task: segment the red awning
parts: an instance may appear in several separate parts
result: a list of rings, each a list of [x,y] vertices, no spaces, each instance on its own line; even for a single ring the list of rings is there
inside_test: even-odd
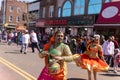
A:
[[[38,19],[36,22],[36,27],[45,27],[45,20],[43,19]]]
[[[111,2],[109,3],[104,3],[102,7],[101,11],[96,22],[96,24],[119,24],[120,22],[120,2]]]

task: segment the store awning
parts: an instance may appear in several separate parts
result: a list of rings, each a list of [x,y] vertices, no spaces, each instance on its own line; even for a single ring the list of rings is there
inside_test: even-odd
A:
[[[8,26],[6,28],[16,29],[15,28],[14,26]]]
[[[119,2],[115,2],[105,3],[103,5],[100,13],[96,22],[96,24],[109,24],[107,25],[115,24],[119,25],[120,21],[120,0]]]
[[[35,27],[45,27],[45,20],[43,19],[39,19],[37,20],[35,25],[37,26]]]
[[[120,26],[120,24],[94,24],[94,26],[117,26],[115,27]]]
[[[26,26],[16,26],[16,30],[22,30],[22,31],[26,30]]]

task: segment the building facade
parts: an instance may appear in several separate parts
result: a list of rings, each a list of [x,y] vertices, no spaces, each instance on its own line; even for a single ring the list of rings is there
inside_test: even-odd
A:
[[[94,25],[94,26],[96,33],[105,35],[106,36],[113,35],[119,38],[120,36],[120,0],[112,0],[112,2],[111,3],[107,3],[103,4],[101,11],[99,15],[95,24]]]
[[[74,36],[75,34],[76,36],[79,32],[82,35],[89,35],[93,34],[94,29],[94,25],[98,16],[98,14],[99,14],[103,3],[112,2],[109,0],[54,0],[56,1],[50,0],[43,0],[41,1],[40,12],[41,12],[40,15],[40,19],[38,19],[36,23],[36,27],[38,27],[42,29],[45,29],[45,32],[49,33],[54,32],[58,29],[61,29],[63,32],[68,33]]]
[[[3,15],[2,17],[3,14],[1,10],[0,11],[0,30],[2,29],[2,25]]]
[[[2,14],[3,18],[3,21],[5,21],[1,23],[4,24],[1,26],[5,28],[3,29],[15,29],[17,25],[18,26],[24,26],[24,22],[25,24],[26,22],[27,21],[23,20],[23,14],[26,13],[27,13],[27,5],[24,1],[10,0],[3,0],[2,5],[2,9],[1,7],[3,15]]]
[[[40,0],[38,1],[36,1],[28,3],[28,10],[27,14],[28,16],[26,25],[29,26],[29,30],[33,29],[37,29],[36,28],[35,26],[37,25],[35,25],[36,21],[36,20],[40,18]]]
[[[44,32],[51,33],[51,29],[52,30],[54,29],[52,27],[48,27],[46,24],[47,20],[50,19],[56,18],[56,13],[57,15],[56,8],[56,4],[57,0],[41,0],[40,3],[40,17],[38,20],[37,18],[36,25],[37,30],[40,30],[41,33],[46,33]]]

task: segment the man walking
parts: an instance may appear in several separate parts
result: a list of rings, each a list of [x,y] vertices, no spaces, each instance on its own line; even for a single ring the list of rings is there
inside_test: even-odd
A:
[[[25,55],[27,53],[27,49],[30,39],[30,37],[28,33],[28,29],[27,31],[26,29],[25,34],[22,35],[22,44],[20,52],[22,53],[23,51]]]
[[[109,39],[103,43],[103,51],[105,59],[108,65],[111,66],[112,64],[112,62],[114,54],[114,49],[115,49],[113,41],[112,43],[112,38],[113,37],[109,36]]]
[[[32,53],[36,52],[35,51],[34,49],[35,47],[39,50],[37,51],[40,51],[40,48],[38,42],[37,35],[34,31],[33,29],[30,34],[31,43]]]

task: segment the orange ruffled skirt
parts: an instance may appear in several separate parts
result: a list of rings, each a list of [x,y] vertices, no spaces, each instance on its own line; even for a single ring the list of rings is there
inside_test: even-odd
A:
[[[103,61],[99,58],[91,58],[86,54],[75,54],[74,57],[75,61],[77,66],[79,66],[84,69],[86,69],[90,71],[93,71],[91,70],[98,72],[103,71],[107,71],[109,67],[108,64]],[[76,58],[76,59],[75,60],[75,58]]]

